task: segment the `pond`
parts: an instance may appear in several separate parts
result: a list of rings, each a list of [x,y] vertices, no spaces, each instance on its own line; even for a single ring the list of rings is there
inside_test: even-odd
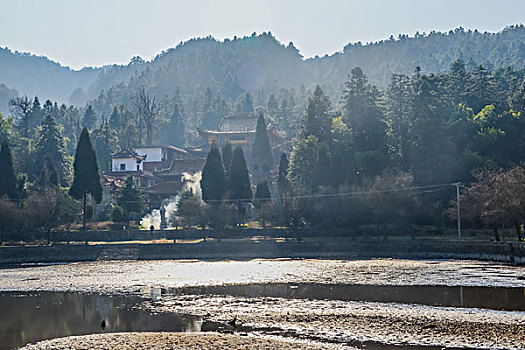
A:
[[[203,323],[208,325],[214,322],[204,321],[201,317],[170,313],[149,312],[143,305],[145,301],[154,302],[179,295],[224,295],[253,298],[268,297],[292,299],[318,299],[352,301],[365,301],[405,303],[438,306],[463,307],[521,311],[525,311],[525,288],[487,287],[413,286],[345,285],[339,284],[297,283],[254,283],[233,285],[175,288],[167,291],[159,288],[145,289],[143,295],[112,295],[71,292],[32,292],[28,293],[12,292],[0,293],[0,350],[11,349],[41,340],[67,336],[109,332],[154,331],[182,332],[204,330]],[[383,349],[386,345],[371,342],[357,343],[353,342],[352,346]],[[243,327],[243,332],[254,331],[249,327]]]
[[[105,332],[154,331],[168,331],[172,332],[191,331],[199,331],[202,323],[201,318],[174,314],[151,314],[138,307],[143,299],[137,296],[123,296],[79,293],[73,292],[42,292],[26,293],[8,292],[0,294],[0,349],[13,349],[26,344],[42,340],[73,335],[81,335]]]

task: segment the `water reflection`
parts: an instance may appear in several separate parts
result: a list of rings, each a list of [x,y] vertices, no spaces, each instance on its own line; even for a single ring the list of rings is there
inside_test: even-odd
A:
[[[391,302],[442,306],[480,308],[499,310],[518,311],[525,311],[525,288],[489,287],[461,286],[405,286],[318,284],[311,283],[297,284],[275,283],[253,284],[196,287],[189,287],[173,290],[173,294],[218,294],[245,297],[271,297],[336,300],[351,301]]]
[[[46,292],[29,294],[17,293],[0,293],[0,349],[11,349],[41,340],[73,335],[79,335],[106,332],[155,331],[200,331],[202,320],[197,317],[169,314],[152,315],[136,307],[143,300],[138,297],[74,293],[57,293]],[[153,295],[160,295],[160,291],[154,291]]]

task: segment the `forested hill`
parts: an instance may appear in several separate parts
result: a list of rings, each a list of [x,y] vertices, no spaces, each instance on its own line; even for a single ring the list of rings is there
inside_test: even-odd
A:
[[[62,102],[68,102],[69,97],[74,89],[90,85],[98,76],[100,68],[85,68],[79,71],[75,71],[67,67],[61,65],[42,56],[38,56],[27,53],[14,52],[7,48],[0,48],[0,84],[3,84],[12,89],[18,90],[20,94],[33,97],[37,95],[42,99],[50,99]]]
[[[283,45],[270,32],[221,42],[210,37],[190,40],[164,52],[148,62],[136,57],[127,65],[115,65],[97,69],[87,68],[80,71],[74,71],[42,57],[26,54],[14,53],[7,49],[0,49],[0,82],[24,95],[32,96],[37,95],[42,99],[50,99],[81,105],[98,97],[100,107],[129,102],[130,95],[143,86],[158,96],[172,96],[178,87],[187,100],[200,100],[208,87],[226,100],[234,100],[245,91],[249,91],[256,97],[267,98],[270,93],[279,93],[280,88],[299,88],[302,84],[307,88],[320,83],[329,95],[336,96],[340,94],[344,80],[353,67],[360,66],[372,83],[382,87],[388,84],[393,73],[411,74],[416,66],[420,66],[423,73],[437,73],[447,71],[455,59],[462,58],[469,69],[481,64],[490,69],[509,66],[520,69],[525,65],[525,28],[521,25],[507,28],[498,33],[483,33],[476,31],[466,31],[461,28],[445,33],[434,32],[418,34],[412,37],[401,35],[380,42],[368,44],[355,43],[346,45],[341,52],[328,56],[304,59],[292,43]]]
[[[369,78],[370,82],[381,87],[387,86],[393,74],[411,74],[418,65],[424,73],[438,73],[448,71],[453,61],[461,57],[469,69],[474,69],[480,64],[489,69],[511,66],[519,70],[525,65],[525,27],[521,25],[507,28],[498,33],[481,33],[477,31],[466,31],[461,28],[445,33],[434,32],[419,34],[410,37],[402,35],[380,42],[369,44],[356,43],[347,45],[342,52],[329,56],[304,59],[292,43],[285,45],[268,33],[219,42],[210,37],[190,40],[160,54],[149,63],[138,59],[126,66],[114,66],[101,73],[95,83],[83,91],[76,91],[70,102],[81,105],[99,96],[101,91],[106,90],[95,104],[99,110],[109,113],[111,105],[130,102],[130,95],[140,87],[144,86],[157,96],[172,96],[178,87],[187,100],[200,101],[209,86],[215,94],[234,101],[245,91],[251,92],[257,102],[266,100],[270,94],[278,94],[281,88],[300,88],[303,84],[307,89],[319,83],[329,95],[336,97],[340,95],[345,79],[353,67],[360,66]]]

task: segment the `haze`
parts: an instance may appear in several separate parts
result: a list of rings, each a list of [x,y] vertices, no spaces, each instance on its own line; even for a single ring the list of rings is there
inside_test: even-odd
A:
[[[525,2],[517,0],[497,1],[394,1],[338,1],[334,0],[314,1],[284,1],[272,0],[253,2],[238,0],[216,1],[209,0],[191,1],[165,1],[113,0],[74,1],[0,0],[4,14],[0,26],[0,46],[44,56],[76,69],[86,66],[97,66],[116,63],[125,64],[135,55],[150,59],[160,52],[190,38],[211,35],[219,39],[248,35],[254,32],[270,31],[283,42],[293,41],[304,57],[321,56],[338,51],[349,42],[381,40],[400,33],[412,35],[417,31],[423,32],[433,30],[445,31],[460,26],[469,29],[494,32],[503,29],[506,25],[524,23]]]

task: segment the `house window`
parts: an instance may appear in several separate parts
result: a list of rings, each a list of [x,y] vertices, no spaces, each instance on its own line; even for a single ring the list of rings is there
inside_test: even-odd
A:
[[[126,169],[126,164],[125,163],[121,163],[120,165],[120,169],[121,171],[125,171]]]
[[[229,137],[229,141],[232,143],[246,143],[247,139],[245,135],[232,135],[230,136]]]
[[[137,171],[140,171],[140,165],[139,164],[135,165],[137,166]]]

